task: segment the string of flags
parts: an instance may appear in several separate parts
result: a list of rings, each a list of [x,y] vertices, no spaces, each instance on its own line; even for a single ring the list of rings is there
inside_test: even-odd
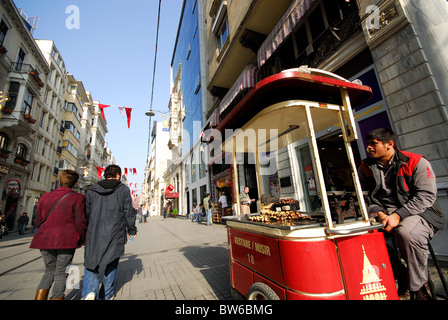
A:
[[[124,119],[126,115],[128,128],[130,128],[130,125],[132,108],[124,107],[120,106],[108,105],[102,104],[98,104],[99,107],[102,115],[103,121],[105,121],[105,118],[104,109],[110,107],[118,107],[120,112]]]
[[[137,173],[136,168],[123,168],[122,176],[123,175],[128,175],[128,173],[129,171],[129,174],[136,175]],[[98,176],[98,179],[100,179],[103,174],[105,167],[96,167]],[[137,185],[136,182],[135,185]]]

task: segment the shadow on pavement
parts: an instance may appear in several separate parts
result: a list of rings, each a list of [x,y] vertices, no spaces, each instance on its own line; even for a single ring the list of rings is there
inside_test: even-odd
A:
[[[137,255],[128,255],[130,256],[124,255],[120,260],[118,267],[116,276],[115,289],[115,293],[119,292],[119,291],[126,283],[131,281],[134,275],[141,273],[143,268],[142,260],[137,258]]]
[[[192,264],[194,267],[199,268],[201,273],[213,290],[219,300],[228,300],[233,299],[231,293],[228,249],[216,246],[212,247],[196,246],[188,246],[181,249],[180,250],[184,255]]]

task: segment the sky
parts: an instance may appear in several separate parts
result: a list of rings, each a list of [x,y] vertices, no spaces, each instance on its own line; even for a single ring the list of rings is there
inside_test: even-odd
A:
[[[148,148],[149,118],[144,114],[150,107],[154,66],[158,9],[159,1],[155,0],[13,0],[18,8],[23,8],[24,13],[30,17],[39,16],[37,28],[33,33],[34,39],[46,39],[53,40],[65,63],[67,72],[73,74],[76,79],[82,81],[86,90],[91,92],[93,98],[102,104],[132,108],[131,123],[129,129],[118,108],[112,107],[104,109],[108,131],[106,141],[121,168],[136,168],[137,175],[128,175],[128,183],[136,183],[139,195],[142,185]],[[167,112],[170,94],[170,68],[183,0],[162,0],[161,11],[152,109]],[[152,121],[163,121],[161,117],[156,115]],[[130,189],[136,189],[134,184]]]

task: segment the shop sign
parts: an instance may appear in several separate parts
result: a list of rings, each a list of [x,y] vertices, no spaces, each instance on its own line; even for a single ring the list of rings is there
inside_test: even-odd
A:
[[[179,198],[179,192],[168,192],[170,193],[166,193],[165,198],[168,199]]]
[[[20,180],[8,180],[8,191],[18,191],[20,186],[19,181]]]
[[[232,183],[230,177],[231,176],[226,176],[226,177],[219,179],[216,180],[216,187],[220,188],[227,187],[231,187]]]

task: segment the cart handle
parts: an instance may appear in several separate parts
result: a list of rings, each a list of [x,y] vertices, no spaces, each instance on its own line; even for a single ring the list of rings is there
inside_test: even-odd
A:
[[[385,226],[381,223],[377,223],[369,226],[357,228],[349,229],[331,229],[329,228],[325,229],[325,233],[329,235],[348,235],[360,232],[382,229]]]

